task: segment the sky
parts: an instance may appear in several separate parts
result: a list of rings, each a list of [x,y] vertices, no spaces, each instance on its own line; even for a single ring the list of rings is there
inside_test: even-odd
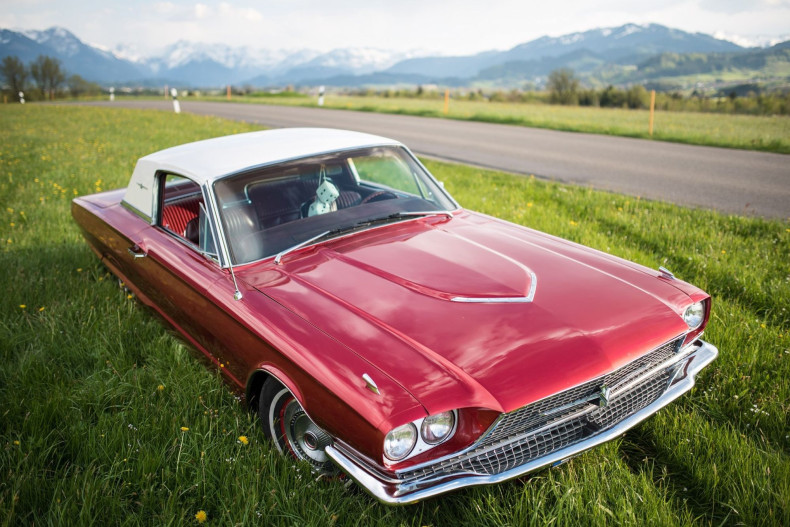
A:
[[[310,49],[321,51],[351,47],[365,47],[398,51],[430,51],[446,55],[465,54],[494,49],[506,49],[545,35],[554,36],[601,27],[613,27],[628,23],[656,23],[691,32],[701,32],[721,37],[790,36],[790,0],[594,0],[487,0],[223,0],[0,0],[0,27],[11,29],[46,29],[53,26],[65,27],[83,41],[109,49],[120,45],[143,56],[152,54],[179,40],[252,47],[256,49]]]

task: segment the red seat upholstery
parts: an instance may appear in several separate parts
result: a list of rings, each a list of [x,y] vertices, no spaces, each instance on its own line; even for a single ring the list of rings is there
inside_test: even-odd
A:
[[[199,213],[199,207],[203,197],[194,196],[167,203],[164,207],[162,213],[162,226],[175,233],[181,236],[185,236],[186,226],[193,219],[198,217]]]

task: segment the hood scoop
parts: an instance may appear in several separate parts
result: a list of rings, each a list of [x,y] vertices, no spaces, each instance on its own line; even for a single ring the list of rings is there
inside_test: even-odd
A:
[[[510,257],[458,234],[436,229],[398,240],[398,258],[393,258],[392,248],[387,245],[371,245],[335,252],[333,257],[344,263],[421,294],[449,301],[463,303],[530,303],[535,296],[537,281],[535,273],[523,264]]]

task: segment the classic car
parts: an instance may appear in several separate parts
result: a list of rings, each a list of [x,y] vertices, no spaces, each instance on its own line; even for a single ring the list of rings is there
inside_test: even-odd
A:
[[[700,338],[710,316],[710,296],[662,268],[653,270],[556,237],[461,208],[412,153],[398,141],[356,132],[328,129],[280,129],[221,137],[170,148],[139,159],[127,188],[75,198],[71,210],[93,252],[142,302],[155,310],[213,365],[259,416],[263,432],[281,452],[328,474],[343,472],[378,499],[391,504],[410,503],[458,488],[499,482],[560,463],[588,449],[619,436],[692,388],[696,376],[719,352]]]

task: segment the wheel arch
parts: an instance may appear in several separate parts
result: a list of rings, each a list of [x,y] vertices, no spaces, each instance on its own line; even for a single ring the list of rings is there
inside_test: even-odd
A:
[[[257,411],[260,403],[259,398],[262,386],[268,378],[273,378],[288,389],[294,396],[300,404],[304,405],[304,398],[296,383],[284,372],[275,366],[269,364],[259,366],[249,377],[247,383],[245,393],[249,408],[253,410]]]

